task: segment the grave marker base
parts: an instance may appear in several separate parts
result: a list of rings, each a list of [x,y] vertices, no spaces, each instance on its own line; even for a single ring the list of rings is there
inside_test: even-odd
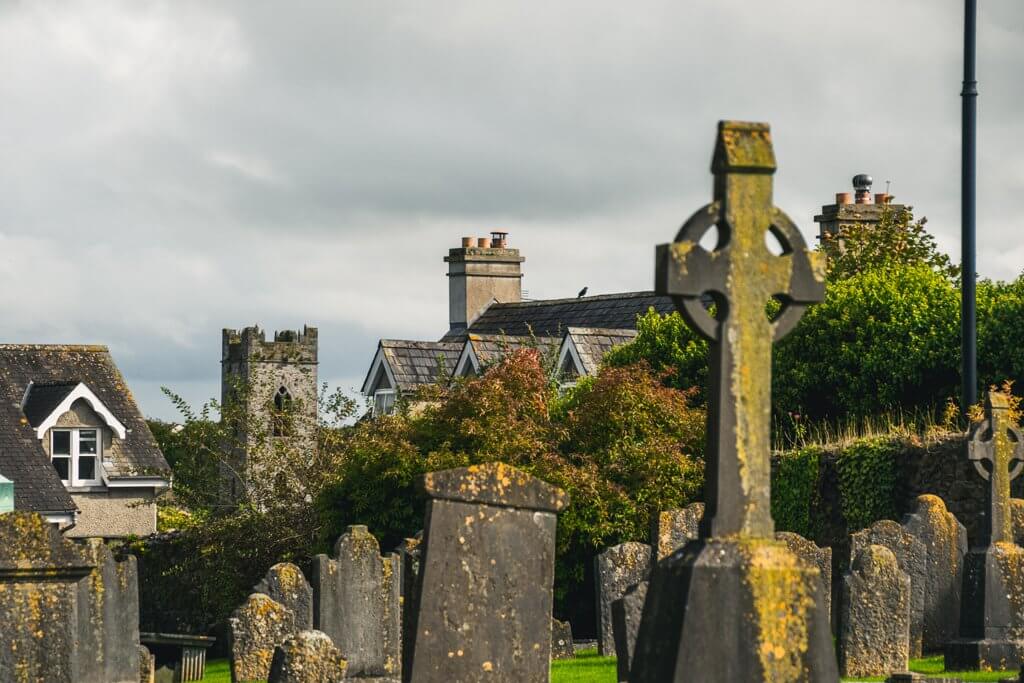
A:
[[[964,584],[960,636],[946,645],[944,651],[947,670],[997,670],[1016,669],[1024,663],[1024,587],[1020,580],[1024,567],[1024,549],[1009,543],[995,543],[988,547],[971,549],[964,559]]]
[[[657,565],[652,577],[631,669],[631,683],[713,681],[837,683],[838,673],[818,569],[801,563],[784,543],[766,539],[733,538],[697,540]]]

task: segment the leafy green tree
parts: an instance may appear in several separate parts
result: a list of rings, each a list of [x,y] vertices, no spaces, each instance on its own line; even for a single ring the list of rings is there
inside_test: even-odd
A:
[[[653,371],[662,375],[666,385],[683,390],[695,389],[701,397],[707,382],[708,356],[708,343],[689,326],[678,312],[662,316],[653,309],[637,318],[637,336],[632,342],[615,347],[604,357],[603,364],[612,367],[622,367],[642,362],[647,364]]]
[[[873,415],[901,408],[909,410],[936,407],[957,390],[959,349],[959,299],[957,290],[946,276],[927,265],[889,264],[829,283],[824,302],[810,308],[795,330],[775,347],[773,375],[773,397],[776,413],[798,413],[811,418],[830,418]]]
[[[876,269],[900,265],[924,265],[951,279],[959,275],[959,268],[953,265],[948,256],[938,250],[935,239],[925,228],[927,218],[914,220],[913,208],[909,206],[897,208],[887,204],[883,210],[880,222],[876,224],[860,223],[848,224],[822,242],[821,249],[828,258],[828,282],[833,282]]]

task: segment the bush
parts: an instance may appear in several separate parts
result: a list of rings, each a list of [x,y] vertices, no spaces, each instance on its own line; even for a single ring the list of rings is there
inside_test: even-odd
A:
[[[795,330],[776,346],[773,392],[776,413],[796,412],[816,419],[874,415],[884,412],[936,406],[955,392],[958,385],[959,314],[958,293],[948,279],[926,266],[892,266],[860,273],[829,285],[824,303],[810,308]]]

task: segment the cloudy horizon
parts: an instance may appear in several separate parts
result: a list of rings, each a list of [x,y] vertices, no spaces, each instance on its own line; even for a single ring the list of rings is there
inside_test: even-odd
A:
[[[742,0],[626,3],[338,2],[27,2],[0,1],[0,343],[107,343],[146,415],[169,420],[177,416],[159,388],[166,385],[196,404],[219,393],[220,328],[258,324],[266,330],[320,328],[320,379],[349,390],[359,387],[380,338],[437,339],[447,327],[447,285],[442,257],[464,237],[505,229],[525,257],[523,286],[534,299],[651,289],[654,244],[670,240],[681,221],[711,197],[709,166],[716,121],[725,118],[770,121],[777,153],[776,201],[813,241],[813,216],[862,171],[928,219],[942,249],[959,259],[960,97],[963,3],[959,0],[752,3]],[[978,270],[981,276],[1008,280],[1021,274],[1024,255],[1018,211],[1024,185],[1023,74],[1024,2],[991,0],[979,8]]]

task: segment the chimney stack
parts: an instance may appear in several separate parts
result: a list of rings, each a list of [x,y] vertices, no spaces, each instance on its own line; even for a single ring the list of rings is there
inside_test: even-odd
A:
[[[493,300],[504,303],[521,302],[521,265],[525,259],[519,255],[519,251],[508,247],[508,232],[492,231],[489,237],[462,237],[462,247],[450,249],[444,260],[448,264],[449,292],[449,331],[456,333],[464,331]]]
[[[873,180],[869,174],[856,174],[852,180],[854,192],[840,192],[835,194],[835,204],[823,206],[821,214],[814,217],[815,222],[819,223],[819,240],[823,240],[829,235],[838,234],[843,227],[858,224],[867,224],[876,225],[880,222],[883,212],[888,209],[899,211],[903,209],[903,205],[892,204],[893,196],[886,192],[871,194]]]

